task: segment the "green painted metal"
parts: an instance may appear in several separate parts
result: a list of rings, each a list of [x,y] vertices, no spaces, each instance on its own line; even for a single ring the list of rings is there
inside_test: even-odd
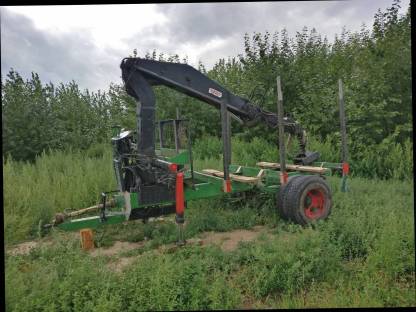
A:
[[[185,200],[193,200],[205,198],[216,197],[224,195],[223,188],[223,179],[198,172],[194,172],[194,179],[199,182],[195,183],[194,187],[190,186],[186,186],[184,191],[185,195]],[[254,188],[254,185],[252,185],[235,181],[231,181],[231,185],[232,193],[243,192]]]
[[[122,208],[120,209],[124,208],[125,204],[125,199],[123,195],[115,195],[114,198],[116,202],[116,207],[118,208]]]
[[[189,151],[186,149],[179,149],[179,150],[178,154],[175,149],[165,148],[161,148],[163,149],[159,149],[155,150],[156,154],[159,158],[164,160],[170,162],[182,165],[190,163]]]
[[[131,209],[140,208],[140,207],[144,207],[145,206],[140,206],[138,202],[138,194],[136,192],[132,192],[131,194],[130,192],[130,201]]]
[[[230,173],[251,177],[255,177],[259,175],[260,171],[263,170],[261,180],[255,184],[244,183],[231,180],[232,193],[244,192],[250,190],[256,190],[267,193],[276,194],[280,188],[280,171],[272,169],[264,169],[257,167],[230,165]],[[185,170],[185,185],[184,189],[185,201],[197,200],[207,198],[219,197],[224,195],[223,188],[223,178],[210,175],[194,171],[194,179],[192,180],[190,170]],[[96,228],[108,224],[116,224],[126,221],[126,216],[121,212],[107,215],[107,221],[101,222],[99,216],[90,217],[79,219],[69,220],[57,226],[64,230],[79,230],[85,228]],[[185,150],[169,158],[163,157],[167,161],[178,164],[186,164],[189,160],[189,152]],[[321,166],[329,169],[324,175],[331,175],[331,170],[339,170],[342,165],[338,163],[320,162],[314,162],[313,166]],[[142,208],[149,207],[138,203],[138,194],[134,192],[129,194],[131,209]],[[123,194],[115,195],[116,207],[123,210],[126,204]],[[293,171],[288,172],[288,176],[307,175],[311,173]],[[160,205],[171,204],[175,202],[161,202],[153,205]]]
[[[58,225],[58,228],[70,231],[79,230],[87,228],[97,228],[103,226],[103,225],[116,224],[126,221],[126,218],[124,214],[107,214],[106,217],[106,221],[102,222],[101,221],[99,216],[95,216],[78,219],[70,220],[67,221]]]
[[[185,150],[172,157],[167,158],[167,161],[181,165],[189,164],[190,162],[189,151],[187,150]]]
[[[190,162],[189,151],[185,149],[180,149],[178,154],[175,150],[176,149],[162,148],[162,150],[158,149],[156,151],[156,155],[161,159],[169,162],[174,163],[181,165],[189,164]]]

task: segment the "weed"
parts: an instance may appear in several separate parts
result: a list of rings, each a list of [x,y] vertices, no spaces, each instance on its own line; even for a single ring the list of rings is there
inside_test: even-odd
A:
[[[140,257],[119,275],[106,266],[109,260],[105,257],[93,258],[79,248],[79,238],[54,229],[46,239],[51,243],[36,247],[26,256],[6,256],[6,306],[9,311],[71,310],[102,311],[235,309],[243,307],[248,300],[253,307],[322,307],[415,306],[414,283],[415,265],[414,240],[413,181],[392,179],[387,181],[354,177],[350,181],[350,193],[339,192],[339,179],[331,176],[328,181],[333,191],[333,209],[328,219],[308,227],[303,227],[281,220],[276,214],[274,197],[255,194],[241,200],[214,199],[189,202],[186,212],[186,239],[207,231],[227,231],[244,228],[249,229],[256,225],[267,225],[273,237],[262,235],[255,241],[240,243],[235,251],[224,252],[217,246],[187,246],[170,253],[146,252],[161,245],[174,242],[177,237],[176,225],[171,222],[130,222],[100,229],[95,234],[97,246],[110,246],[117,240],[133,242],[147,241],[143,247],[129,252],[122,252],[121,256]],[[41,156],[34,165],[24,164],[9,160],[4,166],[5,222],[5,239],[6,245],[29,238],[35,234],[39,219],[49,220],[54,213],[69,207],[78,208],[94,204],[98,201],[99,190],[115,188],[110,153],[95,153],[92,158],[76,152],[68,154],[57,152]],[[197,167],[221,168],[221,159],[207,158],[194,161]],[[240,153],[249,163],[250,148],[244,156],[242,147]]]

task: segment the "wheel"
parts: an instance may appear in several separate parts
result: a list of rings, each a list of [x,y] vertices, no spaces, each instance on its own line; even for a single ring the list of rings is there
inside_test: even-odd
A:
[[[281,186],[277,195],[277,210],[279,214],[284,220],[288,220],[289,216],[287,210],[286,211],[287,205],[282,204],[285,202],[285,197],[288,192],[285,190],[293,184],[293,182],[301,176],[293,176],[288,178],[288,182],[284,185]]]
[[[295,179],[290,180],[282,190],[281,199],[281,206],[280,210],[285,214],[286,218],[298,224],[305,225],[313,221],[320,220],[327,218],[331,211],[332,203],[331,191],[327,183],[321,177],[315,176],[299,176]]]

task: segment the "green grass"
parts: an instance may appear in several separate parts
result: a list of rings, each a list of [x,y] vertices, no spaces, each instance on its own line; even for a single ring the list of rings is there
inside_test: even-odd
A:
[[[55,230],[46,237],[52,244],[37,248],[25,256],[6,255],[6,306],[8,311],[117,311],[263,308],[415,306],[415,257],[413,181],[367,179],[355,177],[349,181],[350,193],[339,192],[340,178],[330,177],[329,182],[333,191],[333,212],[327,220],[306,228],[282,221],[276,214],[273,198],[251,194],[246,199],[230,198],[189,202],[187,213],[186,239],[205,231],[227,231],[243,228],[247,229],[260,224],[269,227],[273,233],[272,238],[262,237],[258,241],[240,244],[238,249],[231,252],[224,252],[216,246],[188,246],[170,253],[152,253],[158,246],[176,241],[176,227],[172,222],[143,224],[136,222],[103,228],[96,233],[97,246],[110,246],[117,240],[136,242],[148,239],[143,249],[127,252],[122,256],[137,257],[123,273],[112,272],[106,265],[109,259],[105,257],[93,258],[80,250],[78,237]],[[4,205],[6,246],[35,237],[38,220],[50,220],[54,212],[69,208],[80,208],[95,204],[101,191],[114,189],[115,184],[111,164],[111,154],[105,151],[86,154],[59,152],[41,156],[34,165],[11,162],[4,163]],[[195,168],[221,168],[221,158],[196,159]]]
[[[5,228],[5,243],[11,243],[16,242],[36,236],[38,224],[40,220],[47,222],[51,220],[55,212],[61,212],[67,209],[78,209],[98,204],[101,191],[113,190],[117,187],[113,174],[111,150],[106,150],[103,154],[92,158],[89,153],[77,152],[71,152],[65,153],[60,151],[42,155],[37,159],[35,165],[9,160],[3,165],[3,181]]]

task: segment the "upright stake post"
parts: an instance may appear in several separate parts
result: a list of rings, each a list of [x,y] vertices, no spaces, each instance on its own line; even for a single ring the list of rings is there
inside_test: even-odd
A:
[[[230,163],[229,162],[231,157],[230,154],[230,136],[229,129],[230,131],[229,124],[229,114],[227,110],[227,105],[224,99],[221,104],[221,120],[222,130],[223,152],[223,161],[224,173],[223,192],[227,193],[231,192],[231,183],[229,173],[229,167]]]
[[[343,84],[341,79],[338,80],[339,90],[339,106],[340,118],[341,140],[341,147],[342,169],[341,192],[347,192],[348,190],[347,181],[347,177],[349,172],[348,155],[347,139],[346,132],[346,121],[345,112],[344,99]]]
[[[159,137],[160,145],[160,149],[162,152],[163,144],[163,133],[162,131],[163,127],[161,122],[159,122]]]
[[[181,148],[180,143],[179,134],[180,128],[179,130],[180,125],[179,122],[180,116],[179,109],[180,108],[176,107],[176,120],[174,120],[174,129],[175,145],[175,149],[176,153],[179,153],[179,149]]]
[[[193,162],[192,145],[191,137],[191,133],[189,125],[189,123],[186,125],[188,125],[186,129],[187,132],[188,142],[189,157],[191,174],[192,184],[192,189],[195,189],[194,175]]]
[[[227,133],[228,145],[227,143],[228,151],[228,167],[231,163],[231,120],[230,116],[231,116],[230,112],[227,111]]]
[[[178,120],[174,120],[173,122],[174,130],[175,148],[176,153],[179,153],[179,131],[178,127],[179,129],[179,124]]]
[[[286,171],[285,152],[284,131],[283,117],[284,113],[283,108],[283,101],[280,76],[278,76],[277,79],[277,91],[278,99],[277,103],[278,125],[279,144],[280,164],[280,181],[281,185],[282,185],[286,184],[288,179],[288,175]]]

